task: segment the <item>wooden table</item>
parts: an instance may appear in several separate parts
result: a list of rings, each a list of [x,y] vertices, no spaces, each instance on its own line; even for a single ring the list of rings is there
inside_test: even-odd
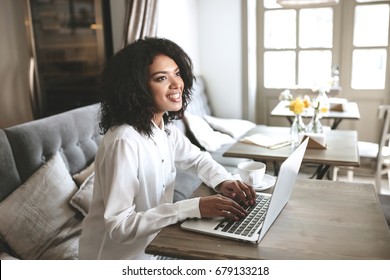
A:
[[[357,132],[349,130],[331,130],[326,134],[327,149],[314,149],[308,148],[305,153],[303,162],[308,163],[318,163],[320,166],[316,174],[318,179],[322,179],[331,166],[360,166],[360,161],[357,143]],[[283,161],[292,153],[293,149],[291,146],[287,146],[273,150],[256,145],[241,142],[237,142],[227,149],[223,156],[234,157],[247,158],[259,161],[264,161],[268,160],[276,162],[280,162]],[[275,127],[260,125],[258,125],[247,133],[246,136],[259,133],[275,137],[289,135],[290,127]]]
[[[344,111],[340,112],[341,111],[330,111],[322,117],[325,119],[332,119],[333,121],[331,128],[336,129],[341,122],[341,121],[346,119],[353,120],[360,120],[360,113],[356,102],[349,102],[344,105]],[[294,113],[290,111],[288,107],[289,101],[280,101],[276,106],[271,112],[271,116],[279,117],[283,117],[287,118],[291,125],[294,117]],[[308,118],[313,116],[314,110],[308,110],[307,112],[302,114],[302,117]]]
[[[290,200],[264,238],[259,244],[245,243],[183,230],[177,224],[163,228],[146,249],[146,253],[162,255],[185,259],[309,259],[390,259],[390,234],[373,185],[360,183],[337,182],[322,180],[298,179]],[[195,196],[202,196],[212,194],[210,189],[203,185],[196,191]]]

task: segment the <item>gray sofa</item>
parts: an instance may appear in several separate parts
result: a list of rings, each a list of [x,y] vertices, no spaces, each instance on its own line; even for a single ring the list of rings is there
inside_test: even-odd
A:
[[[98,121],[99,104],[94,104],[42,119],[0,130],[0,259],[77,259],[78,239],[81,232],[81,222],[83,218],[83,206],[74,199],[85,186],[91,186],[93,176],[91,167],[100,141],[103,136],[99,134]],[[199,179],[189,174],[181,172],[177,176],[177,188],[174,199],[176,201],[189,197],[197,186],[201,183]],[[195,88],[193,101],[187,110],[195,114],[211,114],[204,88],[203,80],[198,77],[198,83]],[[228,169],[233,170],[242,159],[224,159],[222,154],[226,146],[212,153],[216,160],[221,162]],[[188,136],[192,137],[187,128],[186,124],[181,120],[175,124]]]
[[[97,119],[98,105],[92,105],[35,121],[0,130],[0,252],[0,259],[14,258],[25,259],[77,259],[78,238],[81,232],[81,223],[83,216],[69,204],[70,197],[78,190],[70,174],[75,174],[84,169],[93,161],[101,136],[98,131]],[[48,174],[43,167],[55,155],[60,155],[64,164],[55,170],[63,170],[65,165],[67,173],[56,172],[55,176],[63,175],[68,177],[61,177],[59,182]],[[64,191],[60,186],[62,182],[66,182]],[[44,184],[49,190],[42,190]],[[31,179],[35,174],[35,178]]]

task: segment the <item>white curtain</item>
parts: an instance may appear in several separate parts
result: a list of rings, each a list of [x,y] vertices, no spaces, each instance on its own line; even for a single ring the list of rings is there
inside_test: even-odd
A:
[[[28,42],[26,34],[23,0],[5,1],[0,0],[0,35],[1,33],[0,47],[0,128],[4,128],[33,120],[33,117],[29,98],[28,77],[25,73],[29,72],[29,63]]]
[[[125,0],[126,5],[126,9],[124,25],[124,30],[122,43],[121,48],[122,48],[140,38],[156,36],[157,30],[158,0]]]

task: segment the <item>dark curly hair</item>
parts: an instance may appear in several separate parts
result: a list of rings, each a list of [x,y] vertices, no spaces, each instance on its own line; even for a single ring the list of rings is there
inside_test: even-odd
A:
[[[105,65],[100,78],[99,95],[101,105],[99,126],[102,134],[106,134],[110,127],[126,124],[133,126],[140,133],[150,137],[152,134],[152,120],[155,110],[152,93],[148,88],[148,67],[152,64],[153,60],[156,55],[163,54],[173,59],[179,68],[181,77],[184,83],[184,87],[182,97],[182,108],[178,111],[167,112],[164,116],[164,123],[167,124],[175,119],[181,119],[190,100],[193,83],[195,79],[193,72],[193,67],[192,62],[188,55],[175,43],[167,39],[150,37],[138,40],[122,49]]]

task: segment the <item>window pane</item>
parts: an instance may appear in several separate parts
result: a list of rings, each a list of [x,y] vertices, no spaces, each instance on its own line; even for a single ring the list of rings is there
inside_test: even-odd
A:
[[[390,0],[356,0],[356,2],[361,3],[365,3],[378,2],[382,2],[386,1],[386,2],[390,1]]]
[[[302,9],[300,12],[299,26],[300,30],[299,37],[299,43],[300,47],[305,48],[319,47],[330,48],[332,47],[333,21],[333,8],[318,8],[316,9]]]
[[[380,5],[371,5],[359,6],[355,7],[354,41],[353,42],[355,46],[387,46],[388,42],[389,11],[389,5],[385,4]]]
[[[264,3],[264,7],[269,9],[274,8],[281,8],[283,7],[276,3],[276,0],[264,0],[263,3]]]
[[[331,68],[332,60],[332,55],[331,51],[301,51],[299,54],[298,81],[299,87],[305,88],[330,87]]]
[[[296,14],[295,10],[274,10],[265,12],[264,25],[264,44],[265,48],[283,49],[284,48],[296,48]]]
[[[351,87],[355,89],[384,89],[385,85],[386,62],[387,58],[387,54],[385,49],[373,49],[369,50],[354,50],[352,59],[352,74]]]
[[[281,51],[277,52],[271,51],[264,53],[264,84],[265,88],[292,88],[296,85],[295,78],[295,51]]]

